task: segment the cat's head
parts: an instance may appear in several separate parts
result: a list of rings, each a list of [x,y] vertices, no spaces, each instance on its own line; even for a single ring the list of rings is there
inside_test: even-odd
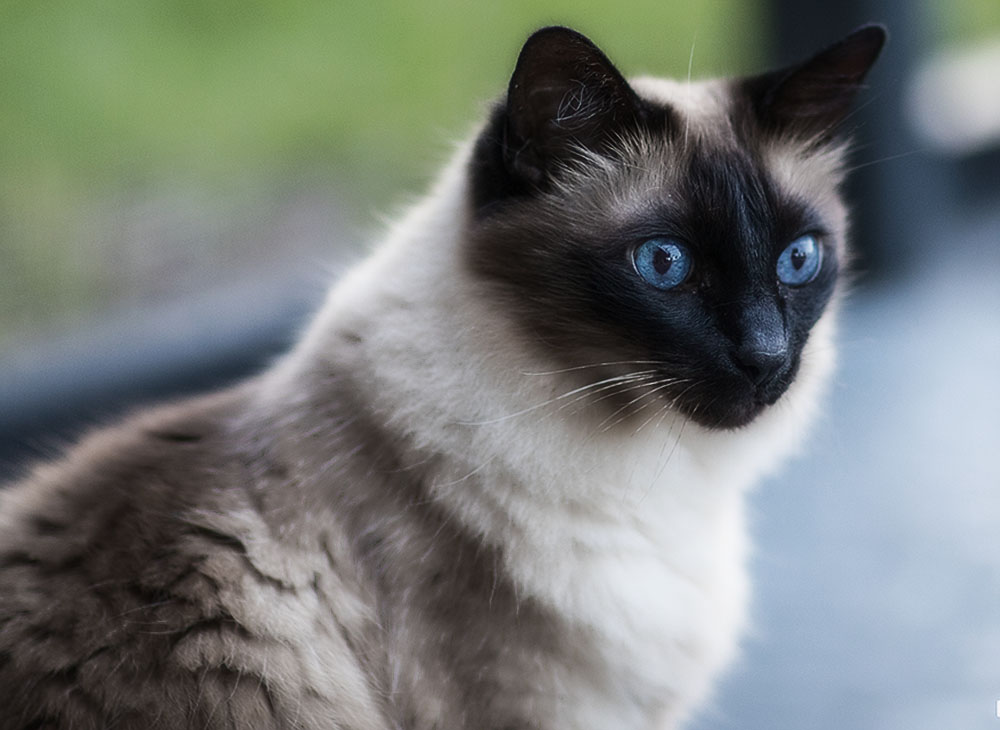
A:
[[[692,83],[641,78],[629,84],[599,49],[583,36],[566,28],[545,28],[530,37],[522,50],[507,93],[476,143],[470,170],[473,211],[467,264],[488,285],[484,289],[521,324],[531,344],[586,383],[607,382],[605,403],[634,410],[668,403],[706,428],[742,427],[783,396],[799,371],[807,338],[834,295],[845,258],[846,213],[839,194],[845,145],[839,134],[854,97],[886,39],[881,26],[866,26],[799,65],[760,76]]]

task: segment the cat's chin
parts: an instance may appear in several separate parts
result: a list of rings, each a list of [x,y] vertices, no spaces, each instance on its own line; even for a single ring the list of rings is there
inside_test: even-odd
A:
[[[682,399],[677,404],[678,409],[688,418],[703,427],[714,430],[735,430],[748,426],[782,397],[790,384],[786,382],[761,391],[740,388],[726,397],[709,397],[702,399]]]
[[[674,401],[677,408],[688,418],[703,427],[715,430],[735,430],[748,426],[766,411],[784,397],[798,373],[800,361],[796,358],[786,364],[775,376],[760,384],[753,384],[743,375],[728,374],[719,379],[706,384],[704,389],[689,389]]]
[[[752,399],[748,399],[720,404],[715,404],[707,408],[686,408],[682,406],[680,410],[691,420],[703,427],[714,430],[735,430],[748,426],[770,406]]]

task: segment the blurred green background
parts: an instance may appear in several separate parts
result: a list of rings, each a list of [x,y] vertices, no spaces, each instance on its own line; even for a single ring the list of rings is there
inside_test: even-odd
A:
[[[444,0],[359,2],[230,0],[45,0],[5,0],[0,7],[0,353],[20,342],[68,330],[117,307],[148,306],[277,267],[292,258],[315,257],[366,237],[360,233],[407,194],[414,194],[505,85],[521,42],[531,30],[548,23],[569,23],[593,37],[628,72],[686,76],[690,60],[695,76],[754,70],[765,62],[774,46],[767,3],[751,0],[674,3],[655,0],[582,5],[571,1],[474,3]],[[973,36],[1000,27],[1000,1],[963,0],[929,5],[944,38]]]
[[[733,0],[677,5],[656,0],[582,7],[573,1],[549,2],[459,3],[445,0],[361,2],[229,0],[123,0],[8,2],[0,13],[0,351],[19,335],[75,325],[114,304],[137,305],[188,293],[260,265],[278,265],[286,242],[258,240],[269,214],[280,217],[289,198],[309,198],[312,207],[326,198],[348,225],[365,226],[404,195],[419,193],[427,178],[505,85],[521,42],[536,26],[569,22],[595,37],[627,70],[686,75],[691,49],[697,75],[753,67],[763,56],[768,39],[759,3]],[[325,220],[319,226],[336,229],[337,221]]]

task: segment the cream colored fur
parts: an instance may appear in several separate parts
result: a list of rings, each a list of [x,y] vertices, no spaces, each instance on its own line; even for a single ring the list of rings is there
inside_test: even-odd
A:
[[[734,431],[709,431],[673,412],[645,424],[609,427],[579,413],[571,382],[552,362],[530,355],[509,314],[462,267],[461,249],[467,214],[466,170],[470,147],[463,145],[430,196],[395,225],[380,249],[339,283],[299,348],[270,375],[264,399],[274,404],[302,401],[303,374],[325,360],[345,360],[333,336],[344,329],[365,333],[346,365],[366,374],[360,395],[423,453],[441,455],[431,481],[434,496],[470,530],[503,549],[507,568],[522,592],[559,611],[597,646],[590,667],[551,667],[552,681],[560,690],[556,698],[539,699],[539,717],[558,718],[558,727],[598,730],[640,728],[644,713],[632,708],[663,706],[659,728],[672,728],[706,697],[717,674],[732,661],[747,620],[745,492],[802,442],[832,367],[833,311],[828,311],[812,331],[797,379],[780,401],[747,427]],[[664,99],[691,116],[692,134],[718,125],[726,103],[716,87],[641,80],[635,85],[642,93]],[[786,164],[788,152],[774,150],[774,174],[782,185],[807,187],[811,200],[840,157],[805,161],[823,172],[812,176]],[[844,216],[832,187],[817,196],[828,201],[842,241]]]

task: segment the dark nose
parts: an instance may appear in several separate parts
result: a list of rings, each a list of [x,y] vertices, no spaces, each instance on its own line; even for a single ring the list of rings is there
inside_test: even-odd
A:
[[[734,360],[756,386],[762,386],[774,378],[782,368],[787,358],[787,349],[783,346],[775,350],[754,349],[751,343],[746,343],[734,353]]]
[[[786,363],[788,358],[788,338],[782,315],[775,302],[766,296],[747,302],[741,314],[741,336],[733,353],[733,360],[758,388],[770,382]]]

